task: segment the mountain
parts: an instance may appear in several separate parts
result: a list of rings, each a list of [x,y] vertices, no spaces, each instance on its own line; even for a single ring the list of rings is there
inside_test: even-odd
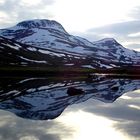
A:
[[[104,78],[99,76],[95,79],[75,79],[77,78],[63,80],[62,78],[56,80],[47,78],[11,78],[1,78],[0,85],[0,109],[6,110],[14,113],[18,116],[24,118],[40,120],[54,119],[60,115],[64,110],[66,108],[70,105],[74,104],[78,104],[86,101],[89,99],[98,100],[99,100],[106,103],[112,103],[119,97],[125,93],[131,91],[135,90],[140,89],[140,80],[132,79],[121,79],[123,78],[112,79]],[[70,96],[67,91],[70,87],[74,87],[76,89],[83,89],[84,93],[83,93],[76,95]]]
[[[93,62],[97,59],[90,59],[92,58],[84,54],[75,53],[71,53],[66,51],[60,51],[53,49],[52,50],[48,49],[41,48],[37,47],[33,47],[33,46],[20,43],[17,42],[13,40],[2,37],[0,37],[0,65],[3,66],[25,66],[23,67],[32,66],[40,66],[44,67],[48,66],[55,67],[71,67],[69,66],[78,67],[83,67],[87,66],[88,67],[92,65],[92,66],[96,67],[101,66],[97,63],[99,62]]]
[[[13,43],[15,40],[15,43],[19,42],[21,46],[26,46],[26,45],[31,49],[28,49],[28,53],[34,54],[41,55],[51,56],[51,60],[52,58],[52,54],[56,53],[55,57],[60,59],[60,54],[62,59],[58,63],[65,65],[71,65],[80,67],[97,68],[110,68],[126,66],[139,66],[140,64],[140,52],[138,52],[131,50],[125,48],[116,41],[115,39],[109,38],[94,42],[91,42],[83,38],[71,35],[67,33],[61,24],[55,21],[48,20],[44,19],[38,20],[40,19],[37,19],[35,20],[24,21],[19,23],[15,26],[10,28],[5,29],[1,29],[0,32],[1,39],[7,40],[8,41],[6,42],[11,41],[7,39],[12,39]],[[48,59],[43,59],[37,58],[35,55],[36,59],[28,58],[25,60],[30,59],[31,61],[35,59],[36,63],[40,63],[39,61],[43,62],[44,63],[48,62]],[[27,45],[31,45],[30,47]],[[24,47],[24,51],[26,47]],[[49,64],[53,65],[52,63]]]
[[[73,58],[75,57],[80,58],[81,56],[77,54],[78,55],[74,54],[74,55],[67,53],[61,53],[54,50],[43,49],[41,48],[35,47],[28,45],[23,44],[16,42],[13,40],[2,37],[0,37],[0,59],[1,57],[0,62],[2,66],[2,64],[13,65],[24,65],[22,66],[31,65],[61,65],[62,62],[63,64],[63,60],[66,64],[67,63],[67,59],[72,57]]]

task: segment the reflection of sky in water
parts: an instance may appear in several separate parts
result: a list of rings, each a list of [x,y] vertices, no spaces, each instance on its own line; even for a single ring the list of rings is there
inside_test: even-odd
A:
[[[7,140],[60,140],[58,139],[65,140],[84,140],[86,139],[91,140],[95,139],[102,140],[102,139],[109,140],[140,140],[140,131],[139,133],[140,127],[140,90],[135,91],[127,93],[122,96],[113,103],[105,103],[95,100],[91,99],[83,103],[77,104],[70,106],[63,112],[61,116],[53,120],[49,121],[41,121],[27,120],[17,117],[11,113],[4,111],[0,111],[0,139]]]

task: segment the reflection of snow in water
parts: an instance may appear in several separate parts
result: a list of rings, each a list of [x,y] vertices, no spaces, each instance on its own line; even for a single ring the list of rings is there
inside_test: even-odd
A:
[[[5,92],[5,89],[2,89],[3,93],[0,96],[2,100],[4,98],[5,101],[0,104],[0,108],[13,112],[20,116],[25,118],[36,119],[49,119],[55,118],[62,113],[64,109],[68,106],[73,104],[77,104],[85,101],[89,99],[94,99],[99,100],[106,103],[111,103],[113,102],[119,97],[123,94],[129,91],[139,89],[140,87],[139,80],[121,79],[105,79],[104,77],[103,81],[101,78],[97,77],[97,78],[90,81],[92,79],[87,79],[87,81],[65,80],[52,81],[52,80],[48,81],[48,79],[43,78],[36,79],[38,78],[32,78],[21,80],[20,80],[16,90],[13,83],[13,88],[11,82],[11,87],[9,87],[8,92]],[[81,89],[85,92],[83,94],[68,96],[67,91],[69,87],[74,87],[77,89]],[[17,93],[18,90],[19,96]],[[14,92],[12,91],[16,91],[16,93]],[[5,99],[7,98],[8,100]],[[16,107],[19,106],[18,108]],[[21,108],[19,107],[22,106]]]

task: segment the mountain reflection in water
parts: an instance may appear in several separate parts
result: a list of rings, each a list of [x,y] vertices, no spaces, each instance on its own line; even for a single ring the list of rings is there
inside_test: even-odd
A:
[[[0,83],[0,109],[6,110],[14,113],[18,116],[25,118],[38,120],[42,120],[53,119],[59,116],[64,110],[64,109],[70,105],[80,103],[92,98],[92,99],[96,99],[106,103],[112,103],[119,97],[125,93],[131,91],[135,90],[140,89],[140,80],[136,79],[126,79],[120,78],[122,79],[105,78],[101,76],[100,76],[92,78],[94,79],[89,78],[85,79],[79,78],[71,78],[67,79],[61,78],[9,78],[1,78]],[[68,90],[69,90],[72,89],[71,91],[76,93],[72,94],[69,94]],[[81,92],[77,92],[75,91],[83,91]]]

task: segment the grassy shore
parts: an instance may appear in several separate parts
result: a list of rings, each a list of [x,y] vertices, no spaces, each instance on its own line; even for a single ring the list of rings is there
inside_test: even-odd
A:
[[[93,69],[85,68],[69,67],[29,67],[7,66],[3,66],[1,67],[0,68],[0,76],[10,75],[15,76],[48,76],[52,75],[57,76],[74,75],[88,75],[92,73],[102,73],[109,74],[111,73],[116,74],[120,74],[125,75],[123,74],[136,75],[140,75],[140,69],[138,68],[123,68],[107,69]]]
[[[22,76],[22,75],[27,76],[43,76],[58,75],[58,76],[61,75],[61,76],[68,75],[81,75],[85,74],[92,73],[95,71],[87,68],[83,68],[69,67],[70,68],[62,67],[12,67],[6,66],[8,67],[0,67],[0,75],[8,75],[19,76],[17,75]]]

